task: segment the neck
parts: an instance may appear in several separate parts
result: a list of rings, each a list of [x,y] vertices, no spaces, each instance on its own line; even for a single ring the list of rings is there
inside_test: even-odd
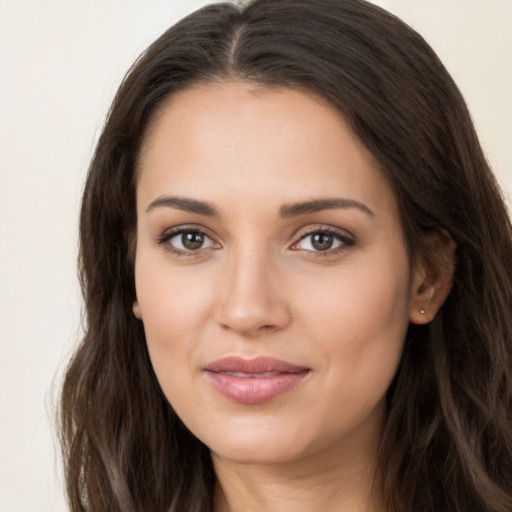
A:
[[[380,488],[376,474],[376,450],[365,453],[355,447],[337,450],[331,447],[327,452],[282,464],[243,464],[225,459],[213,454],[212,457],[217,477],[217,484],[214,505],[214,512],[310,512],[314,511],[331,512],[383,512]]]

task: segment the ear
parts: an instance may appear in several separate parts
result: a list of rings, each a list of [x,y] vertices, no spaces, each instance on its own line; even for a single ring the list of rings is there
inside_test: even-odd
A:
[[[140,306],[137,300],[136,299],[133,303],[132,308],[133,313],[136,318],[140,320],[142,320],[142,315],[141,311]]]
[[[434,318],[446,299],[452,287],[455,264],[455,257],[456,245],[451,236],[444,229],[427,235],[424,240],[424,253],[416,263],[412,273],[409,318],[411,323],[420,325],[429,323]]]

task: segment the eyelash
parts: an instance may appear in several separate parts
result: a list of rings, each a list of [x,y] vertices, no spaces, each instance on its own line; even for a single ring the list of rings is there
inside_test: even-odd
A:
[[[292,247],[296,246],[302,241],[314,235],[319,234],[331,236],[341,244],[333,249],[328,249],[324,251],[319,250],[315,251],[302,249],[305,251],[311,253],[312,256],[317,257],[326,257],[338,254],[346,251],[355,245],[356,241],[354,237],[343,231],[328,227],[316,227],[310,229],[301,235],[298,241],[293,244]],[[293,250],[302,250],[298,248]]]
[[[195,256],[201,253],[206,248],[202,247],[197,250],[185,250],[179,249],[170,244],[169,241],[175,237],[188,233],[201,235],[212,242],[212,244],[218,246],[218,244],[207,234],[205,230],[199,227],[191,226],[181,226],[181,227],[164,232],[157,240],[158,244],[163,246],[166,251],[171,253],[176,256],[180,257]]]
[[[292,250],[302,251],[310,253],[315,257],[323,257],[330,256],[344,252],[356,244],[355,238],[342,231],[328,227],[315,227],[302,234],[298,240],[291,245]],[[167,251],[178,257],[187,257],[199,255],[203,250],[219,247],[219,244],[215,242],[211,236],[209,236],[205,230],[199,227],[191,226],[182,226],[165,232],[157,239],[157,243],[162,246]],[[187,250],[179,249],[168,243],[173,238],[186,233],[197,234],[202,236],[211,241],[212,245],[208,247],[201,247],[196,250]],[[319,234],[331,236],[341,244],[338,247],[326,249],[325,251],[317,250],[317,251],[305,249],[295,248],[299,243],[316,234]]]

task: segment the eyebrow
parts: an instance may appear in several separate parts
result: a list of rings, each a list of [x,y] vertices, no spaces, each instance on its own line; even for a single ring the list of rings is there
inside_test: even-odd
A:
[[[283,218],[287,218],[318,212],[323,210],[336,209],[347,209],[354,208],[358,209],[371,217],[375,216],[372,210],[363,203],[355,200],[343,198],[329,198],[325,199],[319,199],[303,202],[284,205],[279,209],[279,215]],[[146,210],[148,212],[158,207],[165,207],[174,208],[203,216],[220,217],[219,212],[210,204],[206,202],[193,199],[175,196],[160,196],[149,204]]]
[[[209,203],[192,199],[174,196],[160,196],[149,204],[145,211],[148,212],[158,207],[169,207],[205,216],[218,217],[219,215],[218,211],[212,206]]]
[[[363,203],[352,199],[340,198],[328,198],[326,199],[320,199],[286,205],[282,206],[279,213],[281,217],[286,218],[317,212],[330,209],[347,209],[354,208],[358,209],[373,218],[375,215],[371,209]]]

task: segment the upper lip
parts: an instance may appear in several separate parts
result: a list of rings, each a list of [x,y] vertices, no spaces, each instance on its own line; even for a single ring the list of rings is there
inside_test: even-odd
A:
[[[302,366],[289,363],[272,357],[262,356],[249,359],[236,356],[229,356],[213,361],[205,366],[204,370],[217,373],[226,372],[237,372],[247,374],[261,374],[270,372],[275,373],[297,373],[309,370],[309,368]]]

